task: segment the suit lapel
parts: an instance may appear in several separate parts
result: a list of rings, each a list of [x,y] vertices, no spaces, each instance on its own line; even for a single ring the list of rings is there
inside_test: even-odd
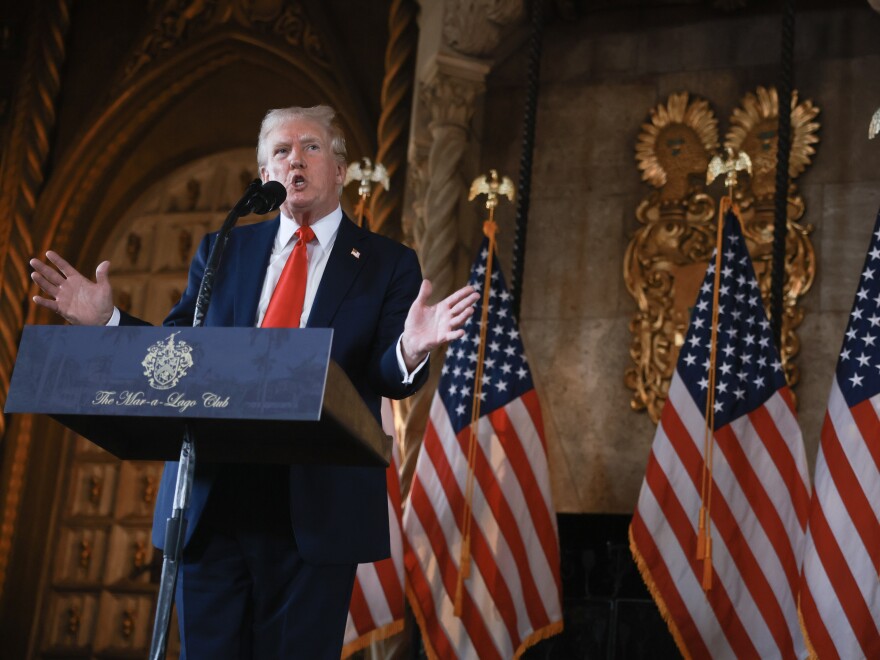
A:
[[[369,256],[368,241],[369,232],[357,226],[347,217],[343,216],[336,239],[312,306],[307,325],[309,327],[329,327],[338,308]]]
[[[256,323],[257,309],[270,255],[281,219],[277,216],[274,220],[253,225],[247,228],[253,230],[241,232],[242,237],[238,244],[236,256],[236,277],[234,308],[234,325],[243,327],[252,326]]]

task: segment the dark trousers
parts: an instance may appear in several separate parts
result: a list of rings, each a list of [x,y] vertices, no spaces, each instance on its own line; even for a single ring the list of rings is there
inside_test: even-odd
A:
[[[250,660],[299,658],[339,660],[357,564],[315,566],[301,560],[290,522],[288,472],[287,466],[228,466],[217,479],[193,537],[184,552],[177,585],[176,598],[181,640],[181,660]]]

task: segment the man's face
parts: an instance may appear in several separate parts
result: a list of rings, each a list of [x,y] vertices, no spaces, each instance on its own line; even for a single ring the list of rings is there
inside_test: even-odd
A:
[[[338,188],[344,182],[345,166],[337,161],[332,151],[329,134],[318,122],[303,118],[286,121],[270,132],[266,140],[268,157],[267,162],[260,170],[262,181],[276,180],[286,186],[287,197],[281,208],[287,216],[295,218],[300,224],[307,224],[317,220],[334,210],[339,203]]]

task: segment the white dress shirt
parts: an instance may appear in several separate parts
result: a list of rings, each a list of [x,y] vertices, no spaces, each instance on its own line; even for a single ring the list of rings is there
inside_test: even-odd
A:
[[[313,302],[335,241],[342,218],[342,209],[338,205],[334,211],[310,224],[316,238],[307,244],[307,278],[303,309],[299,327],[306,326]],[[297,240],[295,233],[301,225],[281,212],[279,229],[276,235],[265,276],[258,306],[256,327],[261,325],[273,293],[285,265],[292,252]]]

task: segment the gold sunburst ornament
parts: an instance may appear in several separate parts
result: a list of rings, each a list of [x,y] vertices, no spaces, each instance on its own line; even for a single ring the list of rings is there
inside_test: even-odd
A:
[[[687,91],[670,95],[668,99],[651,110],[649,121],[642,124],[636,147],[636,161],[643,180],[661,191],[662,199],[681,199],[686,195],[690,176],[704,176],[708,162],[708,154],[717,151],[719,145],[718,122],[708,102],[702,99],[691,99]]]
[[[754,93],[750,92],[743,97],[740,107],[734,110],[731,119],[731,126],[725,138],[724,146],[749,155],[752,161],[752,193],[759,198],[775,194],[775,171],[777,158],[778,102],[777,89],[758,86]],[[809,99],[799,103],[797,91],[793,90],[791,105],[791,144],[789,160],[789,177],[794,180],[806,169],[815,153],[814,145],[819,141],[818,135],[819,123],[814,121],[820,110]]]

